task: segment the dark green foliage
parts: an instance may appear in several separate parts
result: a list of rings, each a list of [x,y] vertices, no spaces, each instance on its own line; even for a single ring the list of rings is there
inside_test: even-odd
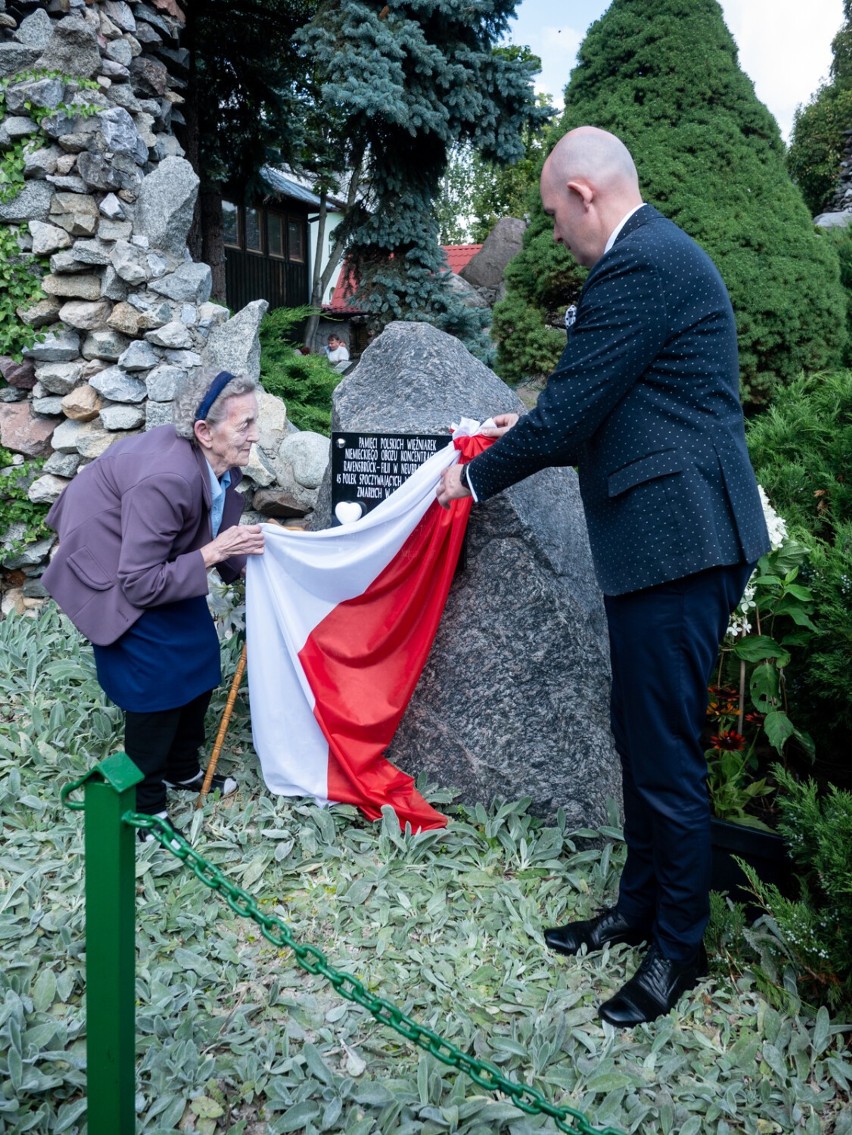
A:
[[[808,104],[796,110],[787,161],[790,174],[800,189],[807,206],[813,215],[829,210],[834,196],[837,190],[845,141],[844,132],[852,127],[852,89],[837,89],[831,85],[824,85]]]
[[[346,0],[321,5],[316,18],[299,36],[319,78],[322,98],[339,116],[341,135],[363,150],[369,195],[348,212],[345,222],[349,253],[362,285],[358,298],[379,327],[396,318],[423,319],[463,338],[480,356],[489,354],[480,313],[465,310],[444,286],[445,274],[434,207],[451,145],[469,142],[486,161],[510,161],[523,157],[522,130],[542,120],[544,112],[535,106],[531,83],[534,63],[493,50],[516,6],[516,0],[488,0],[474,5],[460,5],[451,0],[425,3],[420,0]]]
[[[301,140],[301,115],[298,110],[302,84],[307,68],[290,41],[296,30],[309,19],[317,7],[315,0],[188,0],[184,45],[190,49],[192,66],[189,107],[190,154],[205,182],[231,185],[247,192],[256,186],[259,168],[268,160],[287,160]]]
[[[852,1010],[852,956],[849,949],[849,928],[852,923],[852,794],[832,787],[822,796],[813,780],[801,784],[781,768],[776,766],[775,774],[780,787],[778,802],[780,812],[779,829],[784,838],[800,879],[801,893],[799,900],[788,900],[774,887],[762,884],[750,868],[745,869],[758,900],[777,924],[781,940],[796,969],[800,987],[805,995],[818,1004],[826,1004],[844,1015]]]
[[[645,198],[690,233],[712,256],[728,285],[738,322],[744,397],[755,405],[765,402],[777,385],[788,382],[800,372],[838,363],[845,338],[845,302],[834,249],[814,232],[808,212],[786,173],[779,130],[768,111],[756,99],[752,84],[738,66],[735,47],[716,0],[614,0],[604,16],[590,27],[566,92],[566,110],[555,136],[585,123],[611,130],[625,141],[635,157]],[[524,253],[529,279],[538,278],[538,227],[532,227]],[[517,290],[545,318],[546,308],[526,284]],[[562,307],[573,298],[567,293],[561,297]]]
[[[341,377],[329,364],[324,355],[301,355],[297,349],[298,327],[313,312],[310,307],[296,308],[278,308],[268,313],[263,319],[260,330],[261,356],[261,383],[266,391],[282,399],[286,405],[289,420],[300,429],[326,434],[330,432],[332,394]]]
[[[40,459],[16,465],[12,464],[12,454],[0,446],[0,540],[5,558],[15,555],[28,545],[45,537],[49,533],[44,521],[48,509],[47,505],[30,501],[27,492],[30,484],[39,475],[44,462]]]
[[[810,570],[804,581],[814,594],[813,620],[818,630],[797,647],[797,667],[789,676],[788,690],[797,724],[815,738],[818,756],[841,774],[848,766],[848,739],[852,724],[852,685],[849,680],[849,666],[852,655],[852,370],[799,378],[779,393],[770,408],[749,423],[748,440],[757,475],[777,511],[787,520],[789,531],[810,548]]]
[[[790,173],[800,188],[811,212],[817,214],[829,208],[837,188],[845,142],[844,132],[852,127],[852,5],[849,0],[844,0],[844,23],[832,42],[833,58],[830,81],[821,86],[807,105],[798,109],[795,115],[787,161]]]

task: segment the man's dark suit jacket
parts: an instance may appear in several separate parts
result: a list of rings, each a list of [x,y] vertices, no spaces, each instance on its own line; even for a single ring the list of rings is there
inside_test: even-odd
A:
[[[76,475],[49,512],[46,522],[59,533],[60,544],[42,578],[43,585],[86,638],[98,645],[110,645],[138,620],[145,609],[208,593],[207,570],[199,550],[213,539],[210,516],[212,497],[208,464],[200,448],[178,436],[172,425],[164,425],[117,443]],[[244,500],[235,489],[243,474],[234,467],[225,498],[221,531],[239,522]],[[246,558],[235,555],[216,567],[227,583],[238,577]]]
[[[535,409],[470,465],[470,478],[478,499],[485,499],[544,467],[577,465],[595,570],[603,593],[612,595],[635,591],[716,566],[756,561],[769,548],[766,524],[746,446],[740,394],[735,318],[724,283],[710,258],[689,236],[646,204],[628,219],[611,249],[592,267],[584,286],[568,344]]]

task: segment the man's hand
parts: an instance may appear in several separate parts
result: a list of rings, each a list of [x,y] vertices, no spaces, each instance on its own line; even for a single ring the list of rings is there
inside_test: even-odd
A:
[[[519,418],[519,414],[512,412],[497,415],[493,417],[494,427],[480,428],[480,435],[487,437],[499,438],[515,425]]]
[[[470,491],[461,484],[460,475],[460,464],[455,464],[442,471],[441,481],[436,491],[436,496],[439,504],[445,509],[449,509],[452,500],[471,496]]]

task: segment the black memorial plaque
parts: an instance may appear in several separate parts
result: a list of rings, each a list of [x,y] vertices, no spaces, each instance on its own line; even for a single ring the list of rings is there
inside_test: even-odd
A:
[[[351,432],[331,434],[331,474],[332,526],[359,519],[387,497],[435,453],[452,442],[450,434],[402,434]]]

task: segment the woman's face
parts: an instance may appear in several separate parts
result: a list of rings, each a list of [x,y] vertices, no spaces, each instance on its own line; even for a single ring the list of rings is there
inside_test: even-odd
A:
[[[252,393],[230,396],[225,402],[226,416],[222,421],[214,424],[203,422],[196,423],[196,435],[208,462],[216,475],[220,476],[233,466],[244,466],[248,462],[252,444],[258,440],[259,434],[257,423],[258,406],[256,396]]]

